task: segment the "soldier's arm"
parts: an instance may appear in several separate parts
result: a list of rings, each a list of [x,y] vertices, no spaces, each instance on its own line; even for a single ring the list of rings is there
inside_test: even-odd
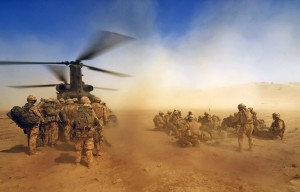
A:
[[[283,121],[279,121],[278,125],[280,126],[278,128],[281,130],[285,129],[284,128],[284,122]]]
[[[37,106],[34,106],[30,108],[30,111],[40,118],[43,123],[45,121],[39,110]]]

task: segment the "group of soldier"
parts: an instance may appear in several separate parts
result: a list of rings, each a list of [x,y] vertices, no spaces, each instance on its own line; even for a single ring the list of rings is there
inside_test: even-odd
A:
[[[154,117],[153,121],[155,125],[156,129],[166,132],[176,138],[180,145],[187,146],[194,146],[198,145],[201,141],[205,141],[213,139],[213,132],[220,134],[226,132],[226,134],[229,129],[233,129],[238,138],[238,151],[243,151],[243,139],[245,134],[248,139],[249,149],[247,150],[252,151],[253,146],[253,142],[252,135],[257,133],[261,130],[267,128],[263,120],[257,118],[257,113],[250,107],[248,108],[242,103],[238,105],[238,110],[235,114],[225,118],[221,121],[220,117],[205,112],[203,116],[199,116],[197,119],[190,110],[185,118],[183,117],[180,110],[168,111],[165,115],[162,111]],[[283,139],[285,128],[285,123],[280,117],[280,113],[273,113],[272,116],[273,120],[274,120],[271,126],[268,130],[272,136],[272,138],[279,137]]]
[[[80,164],[83,152],[85,153],[88,167],[91,167],[93,163],[93,155],[97,156],[101,155],[100,148],[101,150],[101,144],[103,140],[103,136],[102,132],[108,120],[108,114],[111,112],[104,102],[102,104],[100,97],[94,97],[92,104],[89,98],[84,96],[79,99],[75,98],[60,99],[58,100],[50,98],[48,99],[41,99],[39,103],[34,95],[29,95],[27,98],[27,102],[23,107],[24,109],[38,117],[39,121],[32,127],[23,129],[27,135],[28,141],[29,154],[36,154],[36,149],[38,144],[42,146],[48,145],[51,146],[55,146],[59,138],[59,132],[64,141],[70,144],[74,144],[76,155],[76,164]]]

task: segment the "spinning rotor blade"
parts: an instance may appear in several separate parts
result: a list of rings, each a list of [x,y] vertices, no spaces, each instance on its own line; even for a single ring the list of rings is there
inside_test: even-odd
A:
[[[83,64],[81,65],[84,66],[90,69],[91,70],[98,71],[109,74],[121,77],[132,77],[129,75],[125,74],[111,71],[102,69],[100,68],[98,68],[91,66]]]
[[[57,64],[55,65],[60,64],[64,64],[64,65],[67,63],[63,62],[32,62],[16,61],[0,61],[0,65],[20,65],[25,64],[23,65],[30,64],[28,65],[35,64]]]
[[[58,84],[45,84],[43,85],[23,85],[13,86],[9,86],[7,87],[16,88],[33,88],[48,87],[53,87],[57,85]]]
[[[131,37],[127,36],[112,32],[106,31],[100,31],[100,32],[95,39],[93,44],[76,59],[79,60],[89,60],[109,50],[118,45],[129,41],[134,39]]]
[[[55,76],[58,80],[64,82],[66,85],[67,83],[66,68],[62,66],[47,66],[47,67]]]
[[[99,87],[94,87],[92,88],[99,89],[110,91],[118,91],[118,89],[107,88]]]

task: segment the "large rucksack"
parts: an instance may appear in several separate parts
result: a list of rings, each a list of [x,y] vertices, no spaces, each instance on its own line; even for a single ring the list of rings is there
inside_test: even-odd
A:
[[[251,112],[249,111],[251,110],[243,110],[244,116],[245,114],[246,122],[244,123],[253,123],[253,116]]]
[[[56,116],[58,114],[58,110],[57,112],[56,107],[54,103],[45,103],[45,105],[44,103],[42,107],[43,109],[43,113],[47,116]]]
[[[77,115],[75,119],[75,129],[81,129],[92,128],[94,125],[94,118],[93,110],[90,108],[86,106],[79,106],[78,110],[77,111]]]
[[[27,108],[23,107],[23,108],[18,106],[14,106],[8,114],[8,115],[19,127],[23,129],[27,128],[31,128],[35,126],[39,121],[39,117],[30,112],[29,111]]]

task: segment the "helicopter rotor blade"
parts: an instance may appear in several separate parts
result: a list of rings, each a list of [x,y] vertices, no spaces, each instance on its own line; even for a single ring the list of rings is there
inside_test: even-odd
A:
[[[21,85],[13,86],[9,86],[7,87],[14,88],[34,88],[49,87],[53,87],[57,85],[58,84],[45,84],[43,85]]]
[[[66,65],[66,62],[33,62],[17,61],[0,61],[0,65],[21,65],[25,64],[24,65],[28,64],[28,65],[43,64],[49,64],[49,65],[53,64],[57,65],[62,64]]]
[[[118,76],[121,77],[132,77],[129,75],[125,74],[112,71],[106,70],[99,68],[98,68],[91,66],[83,64],[81,65],[84,66],[90,69],[91,70],[97,71],[105,73],[112,75]]]
[[[116,46],[134,39],[134,38],[124,35],[108,31],[100,31],[95,38],[95,39],[89,48],[84,51],[84,52],[76,59],[81,61],[84,60],[88,60],[92,59],[108,50],[113,48],[116,47]]]
[[[62,66],[56,66],[48,65],[47,67],[58,80],[64,82],[65,84],[69,84],[67,83],[66,68]]]
[[[107,88],[99,87],[94,87],[92,88],[99,89],[110,91],[118,91],[118,89]]]

